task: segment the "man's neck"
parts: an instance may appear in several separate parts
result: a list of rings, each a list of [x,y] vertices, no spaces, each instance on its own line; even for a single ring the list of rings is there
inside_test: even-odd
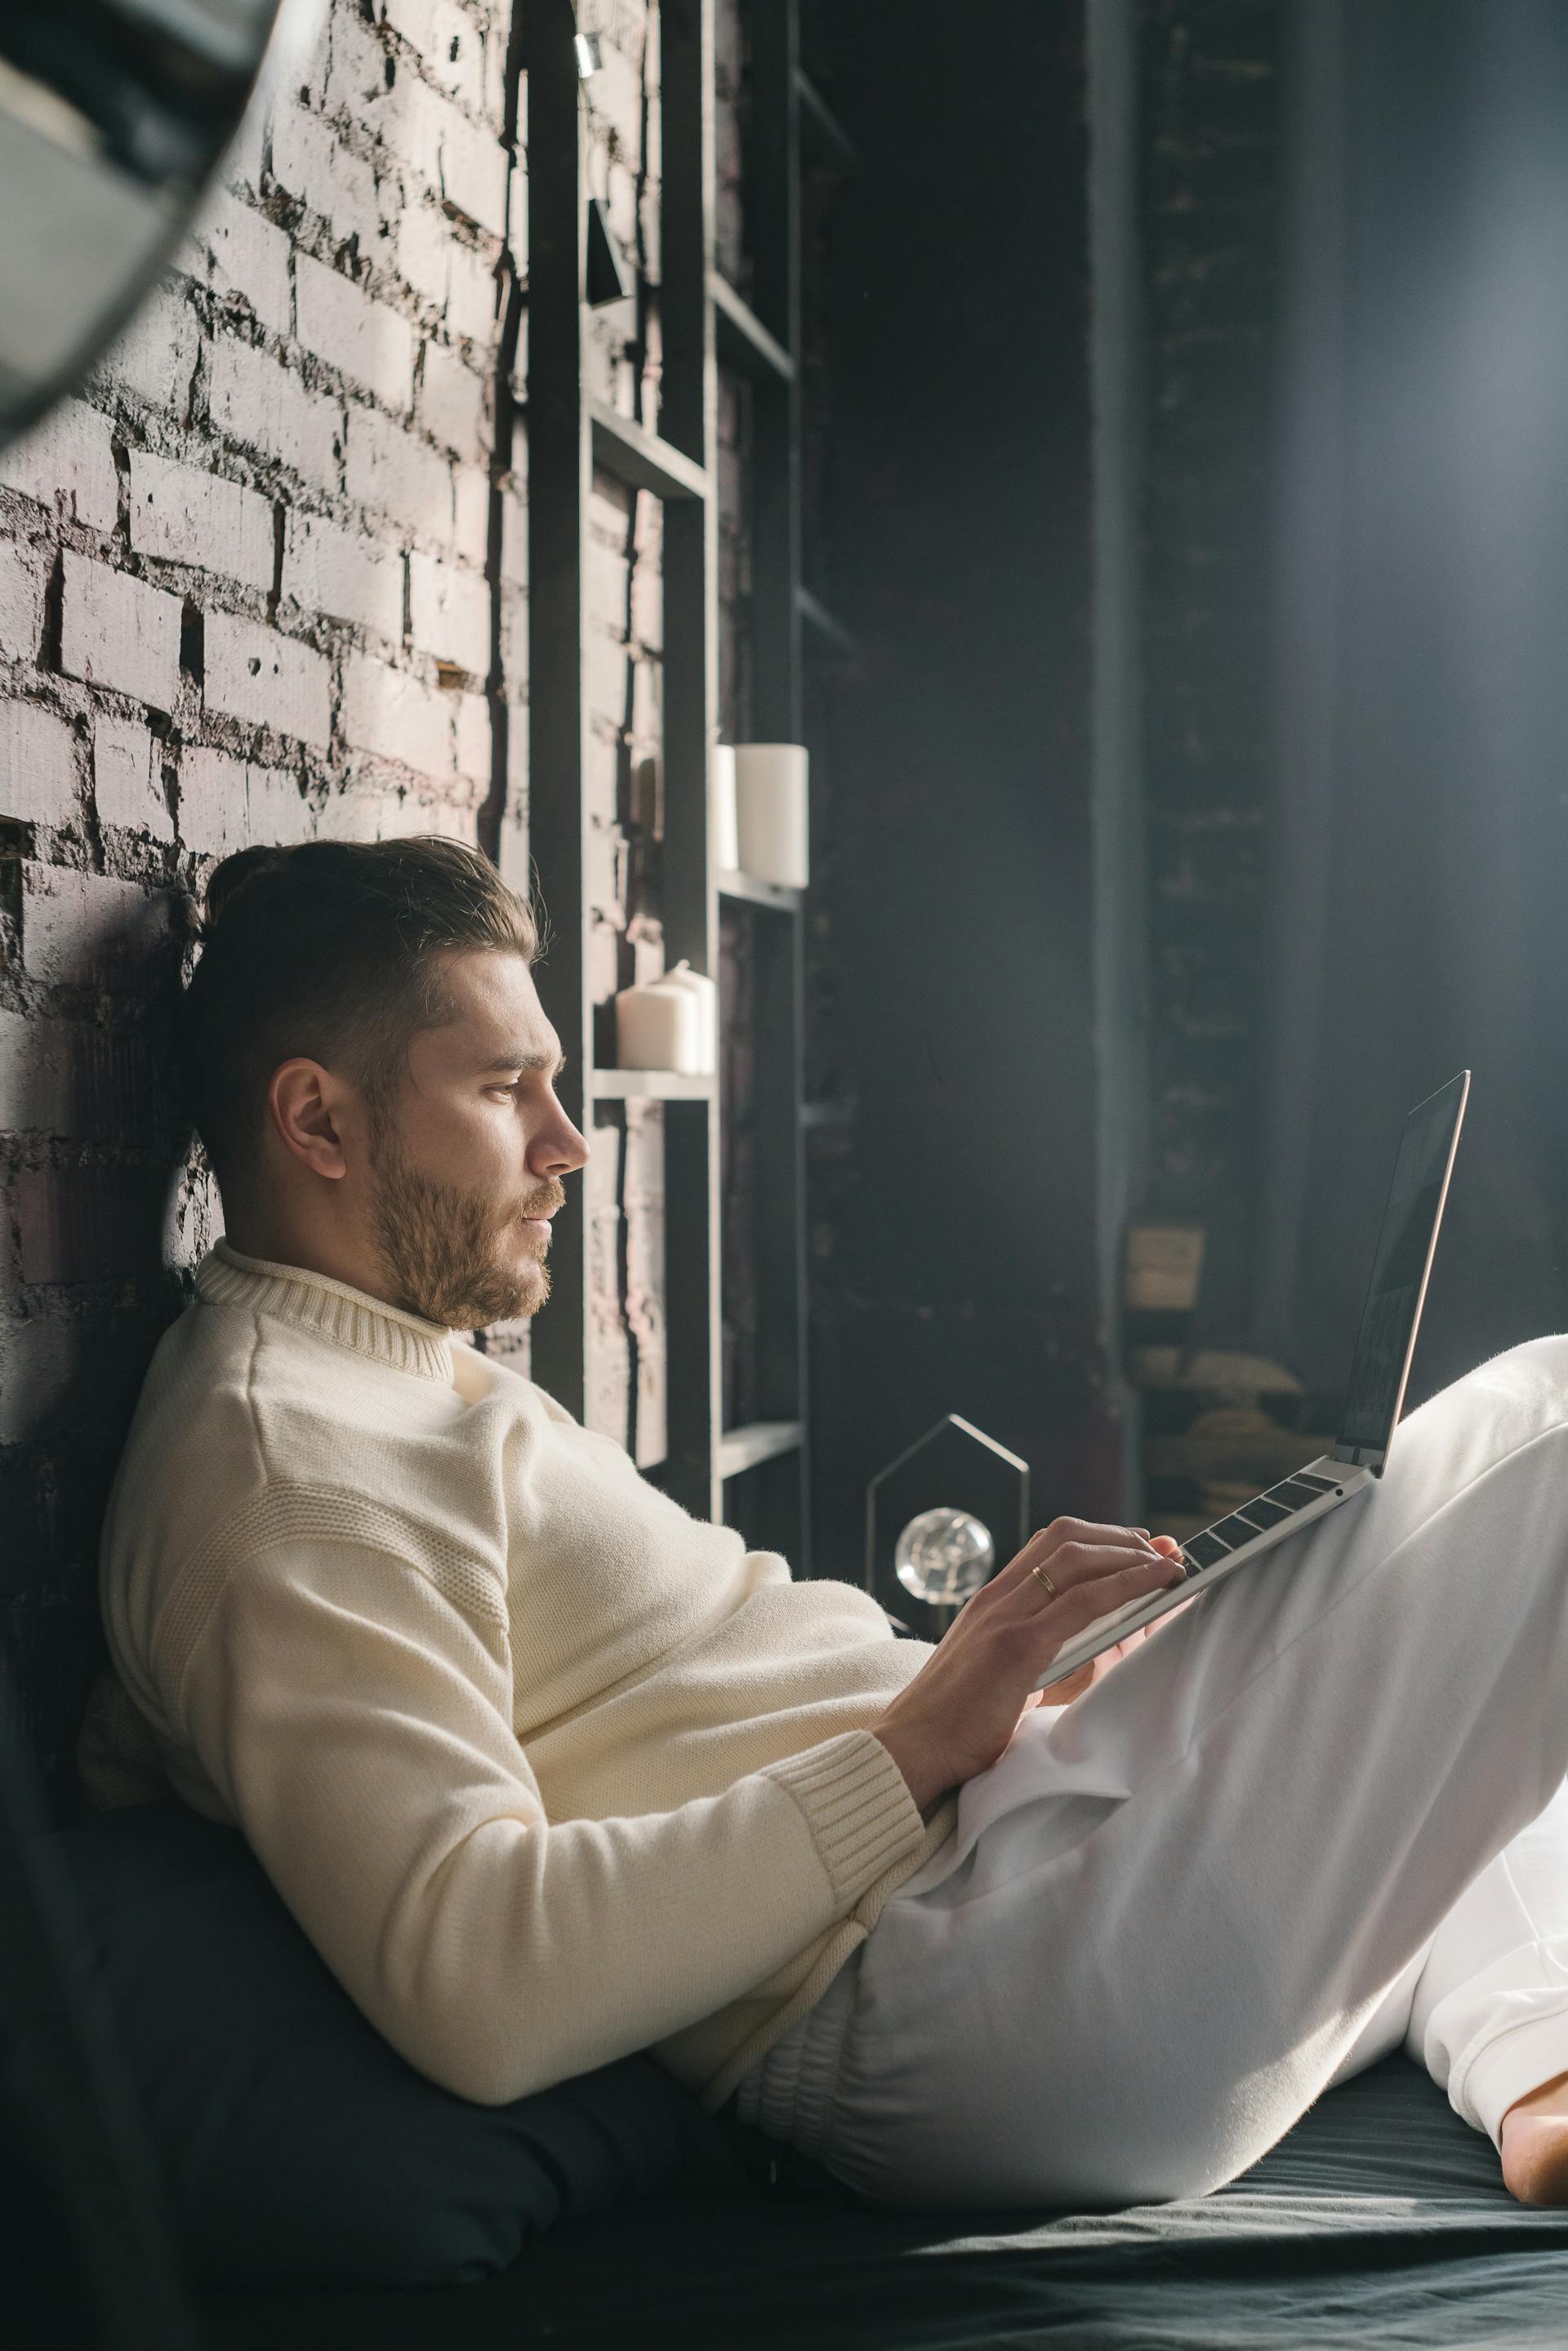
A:
[[[224,1198],[225,1235],[230,1246],[241,1255],[262,1262],[292,1266],[346,1285],[392,1308],[398,1303],[387,1293],[385,1276],[372,1249],[354,1246],[342,1236],[308,1229],[298,1220],[271,1216],[243,1202],[236,1202],[231,1214],[229,1199]]]

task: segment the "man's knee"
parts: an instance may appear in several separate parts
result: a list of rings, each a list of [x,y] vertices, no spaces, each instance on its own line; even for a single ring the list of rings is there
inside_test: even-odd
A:
[[[1546,1422],[1568,1419],[1568,1334],[1552,1333],[1521,1342],[1484,1362],[1457,1385],[1504,1397]]]

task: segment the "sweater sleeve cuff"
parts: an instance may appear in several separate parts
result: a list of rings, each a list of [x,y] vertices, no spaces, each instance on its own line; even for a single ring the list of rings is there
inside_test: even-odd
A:
[[[786,1788],[803,1813],[833,1887],[839,1916],[845,1914],[887,1869],[917,1846],[925,1833],[925,1823],[904,1776],[886,1748],[869,1731],[851,1731],[765,1768],[763,1774]]]

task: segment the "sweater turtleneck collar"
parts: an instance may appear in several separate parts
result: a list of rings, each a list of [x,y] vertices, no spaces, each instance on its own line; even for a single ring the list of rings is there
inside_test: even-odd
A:
[[[450,1384],[454,1374],[450,1334],[443,1326],[391,1306],[361,1290],[300,1267],[250,1259],[221,1238],[196,1270],[197,1296],[208,1303],[236,1306],[282,1318],[384,1365]]]

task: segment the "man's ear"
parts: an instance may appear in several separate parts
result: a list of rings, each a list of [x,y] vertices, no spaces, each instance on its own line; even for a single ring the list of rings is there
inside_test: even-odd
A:
[[[338,1180],[349,1173],[340,1124],[345,1094],[340,1081],[318,1062],[301,1058],[284,1062],[274,1071],[268,1090],[268,1109],[274,1129],[291,1155],[316,1175]]]

